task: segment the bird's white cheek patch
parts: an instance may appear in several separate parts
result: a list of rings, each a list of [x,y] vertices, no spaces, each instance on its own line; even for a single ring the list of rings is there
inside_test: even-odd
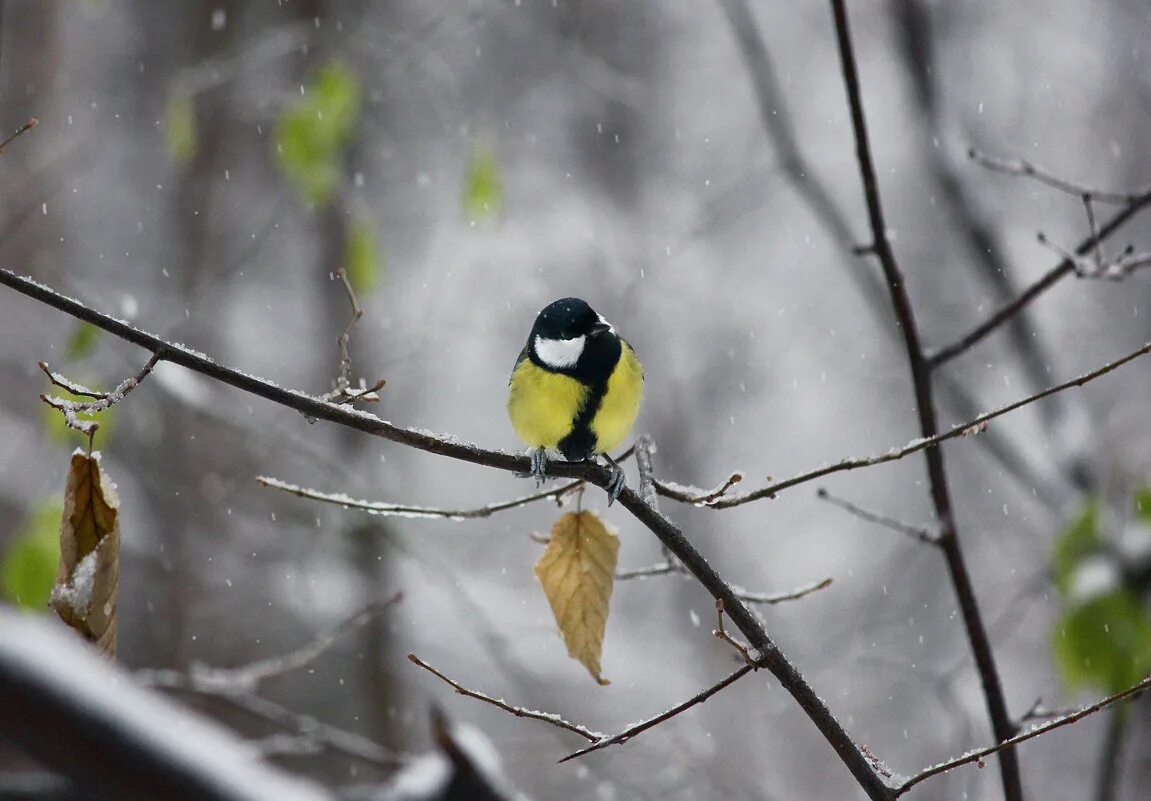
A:
[[[586,337],[582,336],[568,340],[558,339],[548,339],[537,335],[534,344],[536,355],[547,366],[558,369],[573,367],[578,361],[583,351]]]

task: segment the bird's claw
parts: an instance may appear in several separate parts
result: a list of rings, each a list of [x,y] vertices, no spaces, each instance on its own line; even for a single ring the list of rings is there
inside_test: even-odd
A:
[[[546,469],[547,459],[546,450],[542,448],[537,448],[531,452],[531,472],[528,474],[536,480],[537,487],[541,486],[546,479]]]
[[[608,506],[610,507],[618,498],[623,489],[626,487],[626,476],[622,468],[617,464],[610,462],[609,467],[610,477],[606,489],[608,496]]]

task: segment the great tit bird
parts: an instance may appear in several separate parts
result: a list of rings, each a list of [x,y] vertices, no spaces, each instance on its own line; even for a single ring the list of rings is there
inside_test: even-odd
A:
[[[570,461],[594,460],[597,455],[604,455],[613,471],[608,489],[610,506],[625,486],[624,472],[607,454],[623,442],[637,417],[643,393],[643,369],[632,347],[618,335],[613,327],[580,298],[563,298],[548,305],[538,315],[509,380],[508,413],[517,435],[533,448],[531,475],[540,483],[544,480],[548,450],[557,451]]]

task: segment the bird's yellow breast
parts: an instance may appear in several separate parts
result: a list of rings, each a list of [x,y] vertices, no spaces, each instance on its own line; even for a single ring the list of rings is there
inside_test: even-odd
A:
[[[626,342],[621,341],[622,348],[618,364],[609,379],[607,389],[591,424],[591,428],[596,437],[596,453],[605,453],[616,449],[626,438],[638,414],[643,394],[643,373],[641,365],[633,350]]]
[[[561,440],[571,432],[574,421],[588,399],[589,388],[572,377],[543,369],[525,357],[516,367],[511,377],[508,404],[509,417],[518,436],[529,446],[556,450]]]
[[[511,376],[508,406],[509,416],[517,434],[528,446],[560,451],[561,442],[571,435],[578,424],[587,427],[594,438],[591,453],[604,453],[616,449],[626,438],[638,414],[643,394],[643,371],[636,355],[627,343],[622,341],[620,357],[606,384],[593,387],[567,375],[542,368],[526,357],[518,363]],[[588,404],[597,404],[589,422],[586,417],[579,421]],[[598,388],[603,388],[602,398]]]

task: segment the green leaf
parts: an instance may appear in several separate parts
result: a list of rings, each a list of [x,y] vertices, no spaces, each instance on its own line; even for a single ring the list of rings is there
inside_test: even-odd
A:
[[[1117,692],[1139,681],[1151,671],[1151,617],[1137,596],[1128,590],[1120,589],[1106,595],[1098,596],[1067,611],[1055,628],[1053,646],[1057,663],[1066,684],[1072,690],[1084,685],[1092,685],[1107,693]]]
[[[463,206],[465,214],[473,219],[483,219],[498,215],[502,209],[503,195],[499,164],[494,149],[482,142],[475,145],[471,154],[464,183]]]
[[[1052,559],[1053,568],[1056,585],[1061,593],[1065,595],[1069,591],[1073,574],[1083,560],[1099,552],[1101,545],[1098,527],[1098,502],[1089,496],[1084,502],[1079,512],[1058,537],[1054,545]]]
[[[342,173],[342,160],[344,149],[351,138],[359,119],[361,101],[359,81],[347,67],[338,61],[332,61],[321,68],[301,99],[286,109],[277,122],[274,139],[276,161],[282,173],[297,189],[304,201],[322,206],[329,202],[338,187]]]
[[[63,414],[53,407],[43,404],[41,413],[45,432],[52,441],[72,446],[78,443],[87,443],[87,436],[67,426]],[[115,429],[116,407],[114,406],[95,415],[77,415],[82,419],[94,419],[99,421],[98,439],[106,448],[109,438]],[[52,385],[46,393],[66,400],[77,401],[92,400],[77,396],[59,387]],[[88,388],[98,392],[103,390],[97,385],[85,384]]]
[[[354,290],[358,293],[371,292],[378,283],[380,267],[375,228],[368,222],[361,219],[353,221],[348,232],[345,257],[345,268]]]
[[[25,523],[9,544],[0,563],[0,595],[15,605],[47,612],[51,591],[55,581],[59,559],[59,531],[63,508],[58,501],[45,501],[34,507]]]
[[[166,142],[169,156],[177,165],[185,165],[193,159],[197,151],[196,122],[196,113],[194,96],[183,91],[170,91],[166,105],[165,118]]]
[[[74,361],[80,360],[89,355],[97,342],[101,333],[99,328],[89,323],[82,321],[77,321],[66,347],[66,354],[68,359]]]

